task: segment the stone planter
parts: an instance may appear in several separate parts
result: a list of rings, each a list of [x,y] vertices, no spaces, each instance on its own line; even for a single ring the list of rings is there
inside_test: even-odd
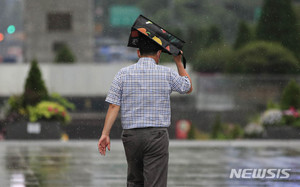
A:
[[[34,122],[20,121],[10,124],[9,123],[6,127],[6,139],[26,139],[30,140],[39,139],[60,139],[62,132],[61,123],[57,121],[42,121]]]
[[[263,138],[268,139],[300,139],[300,129],[299,127],[283,126],[266,126],[263,134]]]

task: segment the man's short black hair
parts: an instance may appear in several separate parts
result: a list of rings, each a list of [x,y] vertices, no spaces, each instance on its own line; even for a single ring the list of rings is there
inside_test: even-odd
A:
[[[157,44],[157,43],[146,36],[142,34],[139,34],[139,40],[138,45],[140,52],[141,55],[153,55],[157,53],[157,51],[162,50],[162,47]]]

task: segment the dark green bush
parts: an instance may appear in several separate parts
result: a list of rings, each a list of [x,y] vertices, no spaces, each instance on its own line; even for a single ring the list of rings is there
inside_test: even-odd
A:
[[[222,125],[220,115],[216,115],[215,119],[211,133],[211,138],[215,139],[218,138],[219,133],[222,131]]]
[[[26,80],[25,87],[23,95],[23,106],[31,105],[33,106],[43,100],[48,99],[48,92],[44,82],[42,78],[42,75],[38,65],[38,62],[35,60],[34,59],[31,63],[31,65],[28,76]]]
[[[215,121],[212,128],[211,134],[211,138],[214,139],[236,139],[243,138],[244,133],[243,130],[240,126],[241,125],[233,124],[225,124],[221,122],[221,120],[220,115],[217,115],[215,119]]]
[[[285,110],[291,108],[289,107],[293,107],[297,109],[300,109],[300,88],[296,81],[295,80],[291,80],[285,88],[284,88],[280,102],[280,106],[282,110]]]
[[[193,63],[193,67],[195,71],[202,72],[210,73],[219,72],[224,72],[225,70],[226,64],[230,61],[232,61],[233,53],[232,49],[229,47],[223,44],[221,45],[215,45],[207,49],[199,51],[196,58],[194,59]]]
[[[233,46],[234,49],[236,50],[241,48],[251,41],[253,39],[251,31],[249,27],[245,21],[241,21],[239,24],[237,36],[235,42]]]
[[[205,46],[207,48],[208,48],[214,45],[222,43],[222,33],[220,28],[214,25],[213,25],[208,28],[207,39]]]
[[[277,43],[261,41],[255,41],[257,42],[252,42],[239,50],[235,54],[234,60],[227,64],[226,70],[230,73],[238,73],[259,74],[282,74],[299,73],[299,63],[295,57],[292,52]]]
[[[58,63],[73,63],[77,60],[76,59],[74,55],[67,45],[62,45],[59,50],[58,50],[55,58],[55,62]]]
[[[196,139],[196,130],[197,130],[195,126],[193,125],[191,125],[191,127],[188,133],[188,134],[187,138],[190,139]]]
[[[50,96],[49,100],[57,103],[63,106],[64,107],[69,110],[75,110],[75,108],[76,108],[74,104],[69,101],[61,96],[60,94],[56,93],[52,93]]]

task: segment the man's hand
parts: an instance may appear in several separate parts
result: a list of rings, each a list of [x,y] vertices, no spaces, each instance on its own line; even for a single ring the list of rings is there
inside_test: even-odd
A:
[[[177,55],[178,56],[173,56],[174,61],[177,63],[181,63],[182,55],[183,52],[181,50],[181,54]]]
[[[110,139],[108,135],[104,135],[103,133],[99,140],[98,145],[98,147],[100,154],[105,156],[106,150],[106,146],[110,152]]]
[[[109,104],[109,106],[108,111],[106,116],[105,121],[104,127],[102,131],[102,135],[99,140],[98,144],[98,148],[101,155],[105,155],[106,151],[106,146],[110,152],[110,139],[109,137],[110,131],[114,122],[117,117],[120,107],[120,106],[113,104]]]

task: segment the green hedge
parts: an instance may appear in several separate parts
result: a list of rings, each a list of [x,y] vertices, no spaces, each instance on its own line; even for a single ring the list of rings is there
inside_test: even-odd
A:
[[[223,44],[221,45],[215,45],[207,49],[199,51],[196,57],[193,62],[193,68],[195,71],[209,73],[220,72],[224,72],[227,63],[232,60],[233,56],[233,51],[230,46],[226,46]]]
[[[261,41],[255,41],[257,42],[252,42],[244,47],[237,51],[234,56],[234,60],[228,62],[226,68],[227,72],[232,73],[238,73],[261,74],[284,74],[299,73],[299,63],[293,53],[279,44],[277,43]]]

